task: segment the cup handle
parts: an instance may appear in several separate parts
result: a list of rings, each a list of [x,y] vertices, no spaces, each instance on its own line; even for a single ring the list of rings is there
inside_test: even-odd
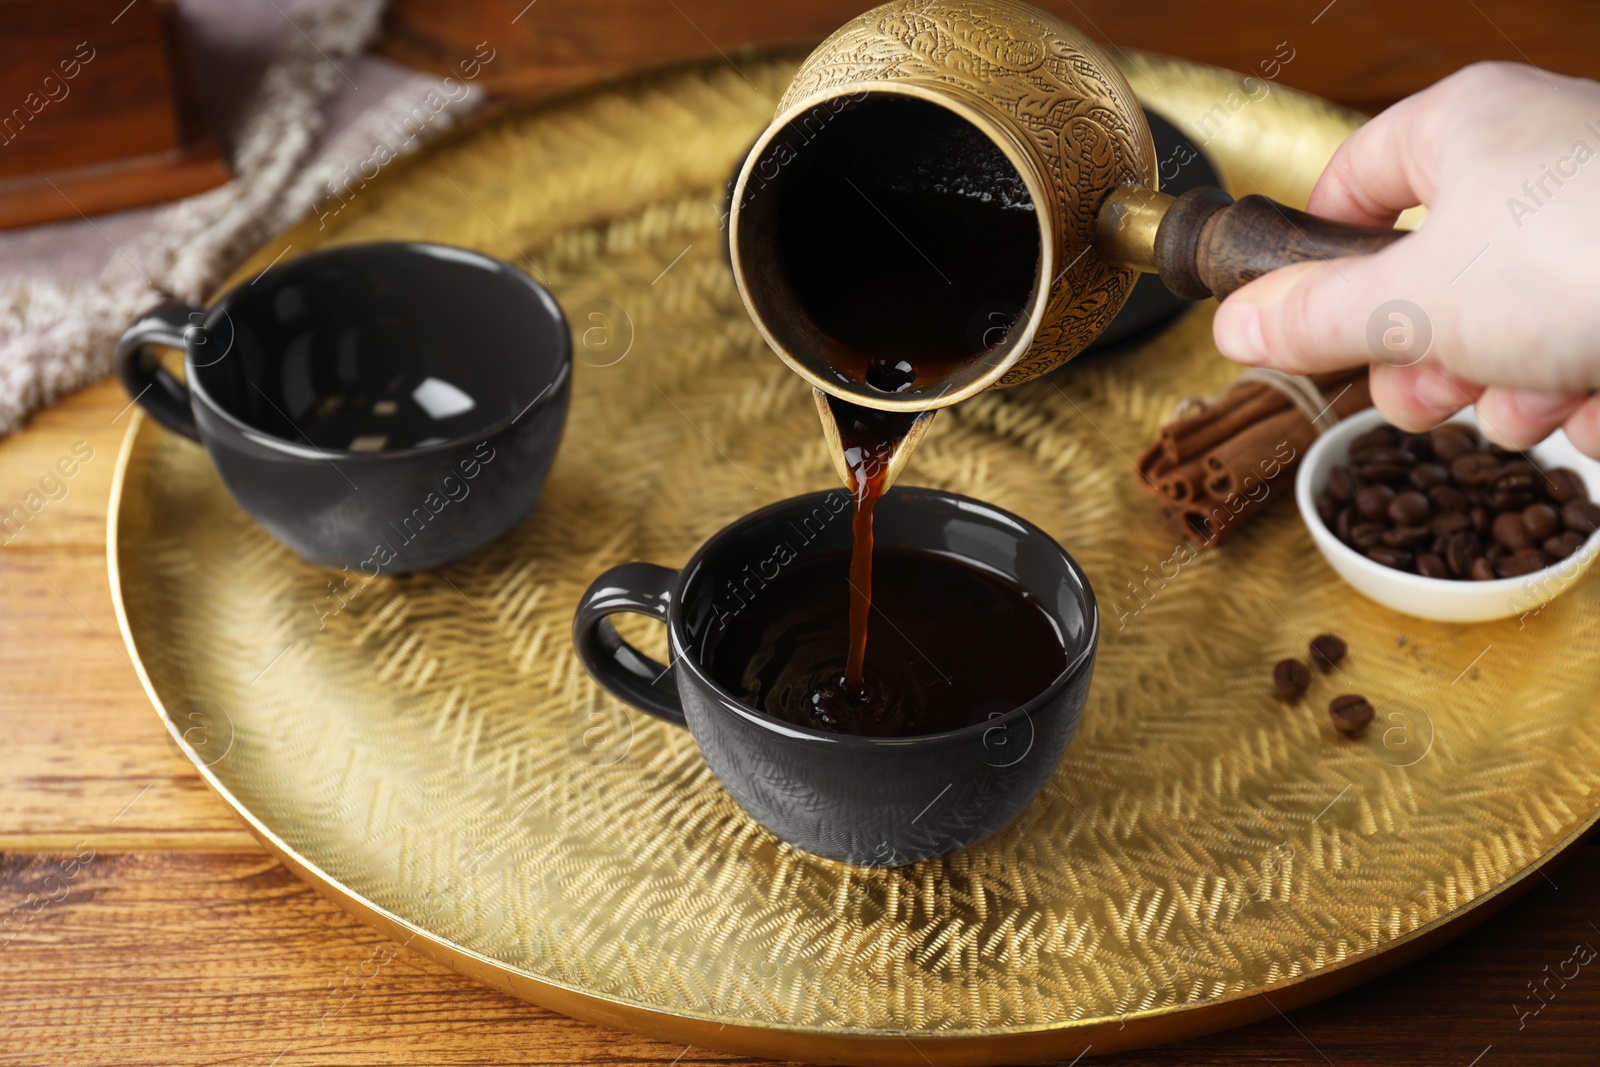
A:
[[[612,567],[597,578],[582,597],[574,617],[573,637],[578,656],[594,679],[609,692],[643,712],[680,727],[687,725],[671,666],[660,665],[624,641],[607,616],[620,612],[632,612],[665,622],[679,572],[659,565],[635,562]]]
[[[180,303],[167,303],[149,310],[126,329],[116,345],[114,367],[128,395],[166,428],[196,441],[200,440],[190,405],[188,387],[168,371],[147,346],[156,344],[187,349],[187,334],[198,327],[200,311]]]

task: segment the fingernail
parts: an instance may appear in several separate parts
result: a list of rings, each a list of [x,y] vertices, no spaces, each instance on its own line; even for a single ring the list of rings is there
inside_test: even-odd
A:
[[[1259,309],[1255,304],[1227,299],[1219,307],[1215,315],[1213,328],[1215,342],[1224,355],[1238,362],[1256,364],[1266,362],[1267,354]]]
[[[1470,402],[1470,395],[1464,392],[1447,372],[1431,368],[1419,370],[1414,382],[1414,391],[1418,400],[1428,408],[1441,412],[1455,412]]]
[[[1545,420],[1564,414],[1573,406],[1578,398],[1568,394],[1555,393],[1527,390],[1514,390],[1513,395],[1515,404],[1523,416],[1531,420]]]

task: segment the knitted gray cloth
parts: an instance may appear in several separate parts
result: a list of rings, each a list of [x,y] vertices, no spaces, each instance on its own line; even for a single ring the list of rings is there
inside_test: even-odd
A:
[[[142,310],[167,298],[201,303],[246,256],[281,229],[344,192],[362,162],[406,153],[478,105],[482,90],[461,79],[446,82],[360,54],[377,28],[383,0],[322,0],[301,5],[256,3],[253,14],[237,1],[219,9],[194,1],[184,6],[184,18],[228,19],[237,39],[241,19],[256,18],[250,32],[273,42],[263,49],[264,70],[224,132],[236,178],[218,189],[160,207],[0,234],[0,436],[19,429],[31,412],[108,374],[116,337]],[[239,54],[220,47],[196,55],[197,65],[237,63]],[[249,40],[228,42],[248,50]]]

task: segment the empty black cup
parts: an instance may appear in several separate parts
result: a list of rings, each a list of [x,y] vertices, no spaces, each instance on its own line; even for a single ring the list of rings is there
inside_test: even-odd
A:
[[[1041,529],[996,507],[950,493],[903,487],[888,492],[875,506],[875,543],[882,548],[908,548],[953,555],[1000,573],[1030,592],[1054,619],[1067,645],[1068,665],[1045,690],[1025,704],[988,721],[945,733],[883,738],[828,733],[779,720],[749,706],[715,682],[702,666],[702,652],[721,614],[714,601],[774,557],[775,546],[788,544],[794,556],[849,548],[848,495],[842,489],[792,498],[750,514],[711,537],[679,572],[649,563],[624,563],[597,577],[579,603],[572,631],[583,664],[603,687],[642,711],[690,730],[711,770],[744,809],[779,837],[802,850],[860,866],[897,866],[942,856],[976,842],[1009,824],[1049,781],[1077,727],[1089,688],[1098,634],[1098,612],[1088,580],[1074,560]],[[671,668],[656,663],[622,640],[607,616],[634,611],[667,624]]]
[[[272,535],[312,563],[363,571],[368,577],[445,563],[506,532],[531,511],[557,449],[569,402],[571,359],[568,327],[552,296],[522,272],[492,257],[446,245],[398,242],[346,246],[308,254],[272,268],[227,293],[206,311],[170,303],[149,311],[123,333],[115,363],[129,395],[167,428],[203,443],[234,500]],[[148,345],[185,348],[186,384],[166,371]]]

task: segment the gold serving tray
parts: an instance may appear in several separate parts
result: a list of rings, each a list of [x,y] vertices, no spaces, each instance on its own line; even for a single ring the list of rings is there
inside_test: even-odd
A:
[[[904,479],[986,499],[1037,522],[1076,555],[1096,586],[1105,625],[1084,725],[1051,785],[1009,830],[948,860],[888,872],[852,869],[792,851],[749,820],[706,771],[688,734],[627,710],[595,686],[573,657],[568,625],[579,593],[606,566],[632,558],[677,564],[721,525],[763,504],[835,482],[807,387],[766,350],[735,295],[719,232],[726,177],[768,117],[799,56],[788,52],[658,71],[487,118],[385,172],[264,248],[238,276],[327,244],[402,237],[464,244],[520,265],[551,286],[572,322],[578,357],[567,437],[535,514],[515,532],[452,567],[347,588],[270,540],[234,506],[200,449],[143,419],[129,428],[113,493],[108,556],[121,624],[151,698],[184,752],[266,845],[303,879],[404,943],[490,985],[580,1017],[700,1045],[783,1058],[894,1064],[980,1064],[1106,1052],[1230,1026],[1322,997],[1422,952],[1508,900],[1595,822],[1600,804],[1600,584],[1590,580],[1532,617],[1470,627],[1432,624],[1391,613],[1353,593],[1322,563],[1287,498],[1273,504],[1218,550],[1194,558],[1156,523],[1130,463],[1180,398],[1218,391],[1235,373],[1213,350],[1207,304],[1135,353],[950,408],[937,419]],[[1355,116],[1304,96],[1208,68],[1133,53],[1121,61],[1138,94],[1207,142],[1232,187],[1299,202]],[[1330,629],[1351,641],[1350,658],[1296,706],[1272,699],[1269,667]],[[1380,712],[1364,740],[1336,737],[1323,710],[1332,695],[1365,692]],[[662,655],[662,634],[640,620],[627,633]]]

